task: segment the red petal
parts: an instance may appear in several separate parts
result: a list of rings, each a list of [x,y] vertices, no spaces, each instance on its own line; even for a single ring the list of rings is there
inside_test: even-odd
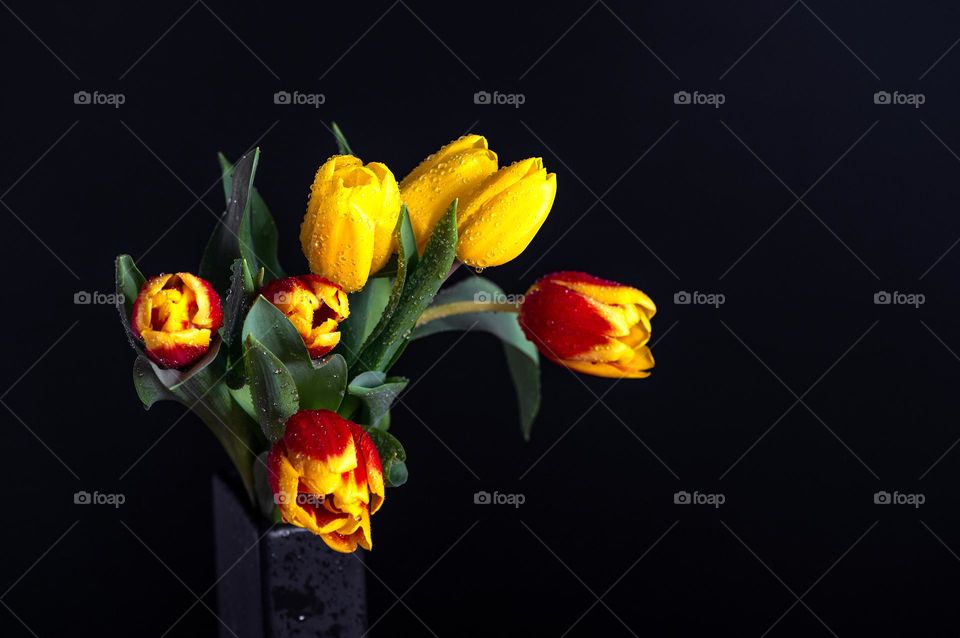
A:
[[[612,325],[586,297],[564,286],[542,280],[533,286],[523,300],[519,316],[519,322],[525,334],[549,359],[567,359],[581,355],[606,342]]]

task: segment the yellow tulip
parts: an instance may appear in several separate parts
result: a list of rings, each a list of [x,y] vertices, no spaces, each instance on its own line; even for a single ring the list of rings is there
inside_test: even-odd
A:
[[[369,276],[383,267],[395,249],[395,239],[393,235],[401,204],[399,188],[393,173],[383,163],[371,162],[364,166],[361,160],[353,156],[342,155],[332,157],[319,168],[311,187],[306,215],[301,226],[300,241],[311,271],[339,285],[349,293],[363,288]]]
[[[541,158],[529,158],[503,168],[488,177],[475,189],[460,199],[458,210],[458,228],[459,232],[458,257],[462,262],[475,267],[497,266],[510,261],[519,255],[529,244],[544,222],[552,207],[556,193],[556,175],[546,172]]]
[[[496,154],[488,149],[488,142],[483,136],[470,134],[453,141],[425,159],[408,175],[400,183],[401,198],[408,205],[412,227],[418,244],[418,249],[422,251],[435,226],[455,198],[461,198],[480,184],[489,176],[497,171],[498,162]]]

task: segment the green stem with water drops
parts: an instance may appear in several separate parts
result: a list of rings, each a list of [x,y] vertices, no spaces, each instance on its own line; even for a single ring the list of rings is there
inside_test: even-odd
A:
[[[495,303],[472,301],[463,301],[439,305],[427,308],[421,315],[416,323],[417,327],[429,322],[435,320],[457,315],[484,312],[506,312],[519,313],[519,303]]]

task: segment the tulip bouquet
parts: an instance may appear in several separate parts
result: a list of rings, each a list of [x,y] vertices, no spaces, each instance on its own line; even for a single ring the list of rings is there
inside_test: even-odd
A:
[[[445,288],[445,282],[461,263],[479,270],[506,263],[522,253],[545,221],[555,199],[556,179],[536,157],[500,168],[484,137],[470,134],[443,146],[398,183],[386,164],[358,160],[334,124],[339,153],[321,165],[312,183],[299,237],[310,273],[286,275],[277,258],[278,229],[254,182],[260,150],[250,152],[233,165],[220,155],[226,208],[207,245],[196,275],[185,271],[145,278],[127,254],[116,258],[117,309],[136,356],[133,372],[135,390],[146,409],[162,399],[180,402],[197,414],[222,444],[239,473],[252,504],[269,517],[311,530],[340,553],[372,548],[370,517],[380,509],[388,488],[402,485],[408,477],[406,451],[390,430],[391,406],[408,381],[388,374],[410,342],[439,332],[478,329],[495,335],[503,344],[507,366],[517,392],[521,430],[526,439],[540,404],[539,354],[576,372],[608,377],[645,378],[655,363],[647,346],[655,305],[638,289],[577,272],[560,272],[540,278],[524,296],[507,295],[494,283],[475,274]]]

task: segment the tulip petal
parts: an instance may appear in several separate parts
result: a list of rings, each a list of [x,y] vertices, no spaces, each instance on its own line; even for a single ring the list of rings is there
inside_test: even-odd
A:
[[[307,225],[302,226],[301,241],[309,262],[311,271],[336,282],[349,292],[361,289],[369,276],[373,253],[375,223],[359,209],[351,207],[350,196],[342,190],[333,190],[318,200],[312,200],[307,216],[313,218],[312,232],[307,234]]]
[[[349,292],[362,289],[372,271],[381,268],[387,261],[393,249],[392,233],[400,208],[399,188],[393,175],[384,164],[374,163],[364,166],[358,158],[351,156],[335,156],[320,167],[314,179],[300,234],[301,245],[310,265],[311,271],[336,283]]]
[[[424,176],[427,172],[439,162],[448,159],[452,156],[467,152],[482,152],[488,150],[488,143],[485,137],[475,134],[468,134],[450,142],[434,153],[428,156],[400,182],[401,189]]]
[[[640,306],[645,310],[648,319],[653,317],[657,308],[651,298],[638,289],[615,282],[590,275],[586,273],[571,271],[564,271],[550,275],[549,280],[560,285],[563,285],[604,303],[617,305],[636,304]]]
[[[465,196],[482,183],[484,179],[497,171],[497,155],[488,149],[486,140],[482,136],[471,135],[452,142],[424,160],[400,184],[401,199],[408,205],[411,222],[418,245],[418,249],[422,252],[434,228],[453,200]]]
[[[602,306],[569,288],[546,281],[541,281],[534,285],[524,298],[519,319],[521,326],[528,337],[548,357],[559,360],[576,358],[606,344],[610,335],[617,332],[617,328],[601,310]]]
[[[652,374],[648,370],[634,370],[626,369],[607,363],[594,363],[582,361],[565,360],[565,361],[558,362],[565,367],[579,373],[608,378],[646,378]]]
[[[374,212],[373,217],[375,225],[374,250],[370,273],[374,273],[383,268],[396,249],[394,233],[401,206],[401,200],[399,186],[392,172],[383,163],[371,162],[366,167],[377,175],[380,185],[381,200],[378,205],[373,208]]]
[[[183,368],[199,359],[208,351],[213,335],[223,324],[223,316],[220,298],[208,282],[189,273],[178,273],[157,276],[145,281],[132,307],[131,314],[131,333],[144,342],[147,356],[155,363],[165,368]]]
[[[556,179],[554,174],[547,174],[538,157],[503,169],[486,180],[483,185],[466,198],[466,213],[460,218],[461,232],[458,248],[458,257],[467,264],[477,267],[484,267],[501,265],[515,258],[526,249],[546,219],[552,207],[556,192]],[[524,175],[518,181],[510,182],[520,174]]]

